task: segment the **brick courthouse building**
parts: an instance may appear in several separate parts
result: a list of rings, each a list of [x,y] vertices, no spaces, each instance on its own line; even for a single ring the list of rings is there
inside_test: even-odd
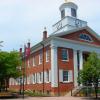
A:
[[[25,77],[26,75],[25,82],[25,90],[30,90],[38,92],[43,92],[54,95],[59,93],[63,95],[74,88],[78,86],[77,80],[78,74],[78,73],[82,68],[83,70],[83,64],[84,62],[87,58],[89,54],[89,53],[94,51],[98,54],[100,54],[100,36],[93,31],[89,26],[88,28],[87,22],[79,19],[77,17],[77,8],[78,8],[76,4],[72,2],[64,2],[60,7],[61,16],[61,20],[57,22],[57,23],[53,25],[53,34],[51,34],[48,38],[47,36],[47,32],[48,31],[44,30],[43,35],[43,41],[30,48],[30,43],[28,43],[27,50],[31,49],[30,50],[30,55],[24,60],[23,60],[23,64],[25,67]],[[9,84],[10,84],[10,88],[19,89],[19,85],[20,85],[19,79],[17,79],[15,80],[11,78]],[[24,63],[25,60],[26,63]]]

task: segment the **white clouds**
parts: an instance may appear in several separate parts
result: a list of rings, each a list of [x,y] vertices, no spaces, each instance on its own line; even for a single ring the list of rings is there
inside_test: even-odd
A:
[[[30,38],[32,42],[32,45],[37,42],[41,40],[42,36],[42,32],[44,27],[46,26],[49,34],[52,33],[52,28],[51,26],[59,20],[60,20],[60,16],[59,7],[64,1],[65,0],[0,0],[0,40],[2,40],[6,43],[5,44],[4,50],[10,50],[14,48],[18,48],[18,45],[22,44],[22,43]],[[98,27],[100,22],[100,20],[99,5],[99,0],[92,0],[94,1],[88,0],[72,0],[74,1],[78,4],[79,8],[78,13],[79,18],[81,18],[84,20],[88,21],[90,26],[94,28],[98,33],[100,30]]]

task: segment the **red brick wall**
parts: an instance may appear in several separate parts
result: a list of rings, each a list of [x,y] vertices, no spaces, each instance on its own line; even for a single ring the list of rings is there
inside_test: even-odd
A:
[[[73,50],[72,49],[59,47],[58,50],[58,65],[59,69],[66,70],[72,70],[73,72],[73,81],[74,79],[74,70],[73,57]],[[60,94],[64,94],[69,91],[73,89],[74,85],[73,82],[67,83],[60,82],[59,84],[59,88]],[[61,50],[63,49],[67,49],[68,51],[69,60],[67,61],[62,61],[61,56]]]
[[[86,30],[84,29],[85,30],[78,31],[71,34],[69,34],[61,36],[63,38],[74,40],[82,42],[85,42],[91,44],[99,45],[100,47],[100,41],[98,40]],[[79,35],[82,34],[83,33],[87,34],[91,36],[93,40],[93,42],[89,42],[82,40],[79,39]]]
[[[61,95],[64,94],[69,91],[74,87],[73,82],[69,83],[65,83],[61,82],[59,84],[59,89],[58,87],[54,88],[51,87],[51,83],[46,83],[45,82],[44,89],[46,92],[49,91],[54,95],[57,95],[58,93],[58,91]],[[68,51],[69,57],[69,61],[65,62],[61,60],[61,50],[64,48],[60,47],[57,49],[58,53],[58,65],[59,69],[68,70],[72,70],[74,73],[73,69],[74,71],[73,62],[73,51],[72,49],[66,48]],[[27,67],[27,72],[26,76],[27,75],[35,73],[44,71],[43,70],[43,68],[42,64],[40,65],[38,65],[39,61],[39,51],[36,52],[30,56],[31,63],[29,64],[31,65],[28,69]],[[42,91],[43,89],[43,84],[38,84],[38,83],[36,84],[29,84],[25,86],[25,89],[28,90]],[[45,67],[44,70],[51,70],[51,58],[49,62],[46,62],[46,52],[43,54],[45,55],[44,60],[45,61],[44,66]],[[36,65],[35,67],[31,66],[33,65],[32,60],[33,62],[33,57],[35,54],[36,58],[35,56]],[[16,89],[17,88],[18,90],[18,86],[11,86],[11,87]],[[48,47],[50,51],[50,59],[51,57],[51,50],[49,45]],[[46,47],[45,50],[43,51],[46,51]],[[73,79],[74,81],[74,76]]]
[[[39,65],[39,54],[40,50],[38,51],[37,51],[34,53],[30,55],[31,56],[27,58],[26,61],[26,70],[25,68],[26,72],[25,75],[27,76],[31,74],[42,72],[43,72],[43,63]],[[44,71],[49,70],[51,70],[51,52],[50,45],[44,48]],[[33,90],[40,91],[41,90],[42,92],[43,88],[43,84],[39,84],[37,83],[35,84],[29,84],[25,85],[25,90]],[[44,86],[44,90],[46,91],[48,91],[46,90],[51,91],[51,84],[49,83],[45,83]],[[46,62],[46,49],[48,49],[50,53],[50,57],[49,62]],[[15,89],[19,90],[19,87],[15,85],[16,86],[10,86],[10,89]],[[35,64],[37,65],[33,66],[33,56],[35,56]],[[28,68],[28,61],[30,58],[30,65]],[[22,65],[24,66],[24,60]]]

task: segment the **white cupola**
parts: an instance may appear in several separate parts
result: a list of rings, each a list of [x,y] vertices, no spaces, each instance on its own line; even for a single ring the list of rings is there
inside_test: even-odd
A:
[[[56,22],[52,27],[53,27],[53,34],[56,34],[62,32],[71,30],[83,27],[87,26],[87,22],[77,18],[77,12],[78,6],[73,2],[71,1],[73,0],[65,0],[65,1],[59,8],[61,13],[61,17],[60,21]]]
[[[65,3],[62,4],[59,9],[60,9],[61,15],[61,19],[62,19],[66,16],[74,17],[77,18],[77,12],[78,6],[74,3],[70,1],[72,0],[65,0]]]

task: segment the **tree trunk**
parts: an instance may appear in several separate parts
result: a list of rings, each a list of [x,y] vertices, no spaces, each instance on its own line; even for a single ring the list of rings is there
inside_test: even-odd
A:
[[[98,99],[98,83],[96,83],[95,87],[95,91],[96,99]]]

